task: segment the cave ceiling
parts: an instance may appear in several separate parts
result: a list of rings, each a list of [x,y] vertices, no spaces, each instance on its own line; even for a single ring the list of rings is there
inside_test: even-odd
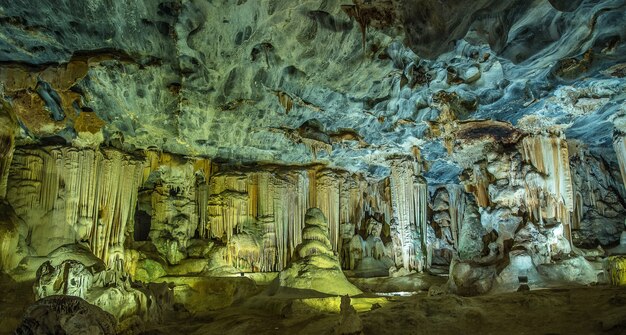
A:
[[[504,143],[524,132],[555,131],[575,140],[609,161],[615,161],[611,138],[615,128],[622,129],[626,92],[626,2],[622,0],[591,1],[537,0],[496,1],[424,0],[346,0],[342,1],[232,0],[214,1],[0,0],[0,83],[20,125],[18,144],[62,141],[77,146],[110,145],[129,151],[153,148],[182,155],[206,157],[225,162],[298,164],[321,163],[378,176],[389,174],[388,157],[418,152],[428,164],[425,176],[429,184],[455,182],[464,165],[452,151],[478,138]]]

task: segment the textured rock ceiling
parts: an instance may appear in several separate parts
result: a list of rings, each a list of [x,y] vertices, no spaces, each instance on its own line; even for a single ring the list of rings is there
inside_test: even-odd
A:
[[[615,126],[621,129],[620,114],[625,112],[626,82],[626,3],[622,0],[593,1],[575,0],[498,1],[420,0],[289,1],[285,0],[160,1],[52,0],[0,0],[0,79],[5,96],[9,99],[23,129],[17,143],[64,140],[80,147],[103,143],[129,150],[155,147],[170,152],[242,163],[261,162],[304,164],[316,161],[376,175],[388,174],[387,157],[419,151],[428,162],[428,184],[454,181],[463,167],[445,149],[486,133],[500,142],[517,132],[506,121],[522,131],[562,130],[568,139],[578,139],[593,151],[612,161],[611,135]],[[505,123],[458,123],[470,119],[494,119]]]

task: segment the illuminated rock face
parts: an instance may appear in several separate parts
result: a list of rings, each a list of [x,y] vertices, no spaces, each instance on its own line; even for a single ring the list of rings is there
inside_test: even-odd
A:
[[[394,243],[393,247],[395,254],[396,265],[409,269],[416,269],[420,271],[428,267],[427,232],[426,212],[427,208],[427,185],[422,181],[418,181],[419,170],[414,167],[418,164],[413,162],[402,161],[392,165],[391,184],[392,205],[396,210],[394,214],[394,219],[390,225],[391,233]]]
[[[10,271],[22,259],[45,255],[65,244],[83,243],[110,267],[118,263],[134,278],[150,281],[169,275],[280,271],[300,256],[297,246],[308,237],[315,239],[319,232],[306,226],[306,208],[315,204],[328,219],[328,237],[320,240],[339,261],[341,268],[353,270],[358,276],[385,276],[400,269],[422,271],[434,264],[446,266],[454,260],[487,266],[506,261],[506,254],[517,248],[525,249],[535,266],[556,262],[570,254],[572,247],[606,245],[619,239],[624,209],[619,200],[624,192],[622,184],[615,181],[615,170],[591,156],[584,149],[576,148],[569,152],[561,135],[537,134],[524,137],[506,147],[491,147],[489,142],[474,142],[471,150],[484,151],[486,159],[462,162],[468,167],[462,176],[462,185],[427,185],[420,172],[423,164],[420,156],[395,158],[389,177],[379,181],[357,174],[315,166],[291,167],[268,165],[255,168],[229,166],[201,158],[185,157],[152,151],[129,155],[115,149],[99,150],[58,146],[40,148],[20,147],[16,149],[8,177],[7,208],[16,212],[4,219],[7,233],[3,234],[3,267]],[[451,148],[462,155],[463,146]],[[22,251],[16,253],[7,252],[15,247]]]
[[[312,208],[306,211],[305,224],[302,234],[302,241],[297,248],[297,256],[288,267],[280,273],[278,279],[280,287],[279,292],[285,288],[305,291],[309,290],[332,295],[357,295],[363,293],[348,281],[343,273],[338,259],[333,252],[328,235],[328,223],[323,213],[317,208]]]
[[[26,247],[25,238],[25,227],[13,209],[10,204],[3,200],[0,200],[0,270],[7,271],[16,267],[23,257],[27,255],[25,248]]]
[[[15,135],[18,130],[17,125],[17,120],[9,103],[0,98],[1,107],[0,108],[0,199],[5,198],[7,189],[7,180],[14,149],[14,139]]]
[[[114,266],[103,269],[96,265],[87,266],[78,260],[65,260],[54,266],[51,261],[46,261],[37,271],[37,276],[33,286],[35,294],[36,306],[49,300],[50,296],[69,296],[81,298],[105,311],[123,326],[117,330],[124,330],[128,325],[159,321],[162,317],[162,311],[168,308],[172,293],[166,284],[150,286],[142,289],[131,287],[128,275],[124,272],[121,262]]]
[[[330,0],[320,4],[308,0],[294,4],[285,0],[207,3],[200,1],[110,3],[98,0],[85,3],[45,0],[33,6],[22,0],[3,5],[3,15],[11,19],[0,30],[0,82],[25,132],[16,134],[19,139],[57,136],[74,145],[106,143],[127,150],[157,148],[166,152],[241,162],[307,163],[313,160],[356,171],[367,171],[381,178],[389,172],[388,154],[407,154],[410,147],[419,146],[437,162],[426,175],[429,184],[452,182],[460,167],[440,148],[447,145],[444,120],[491,119],[531,127],[564,129],[567,137],[587,142],[595,154],[609,154],[612,116],[622,109],[624,80],[623,7],[619,0],[575,1],[565,7],[549,0],[533,4],[520,0],[503,3],[493,0],[472,2],[391,0],[382,2]]]
[[[65,244],[83,241],[88,241],[95,255],[108,262],[113,247],[123,248],[128,223],[132,221],[137,199],[137,193],[142,177],[143,162],[129,155],[116,150],[107,150],[79,149],[68,147],[48,147],[39,149],[27,148],[20,149],[14,156],[8,185],[7,198],[26,226],[31,246],[37,255],[45,255],[57,247]]]
[[[625,192],[615,169],[590,155],[584,148],[568,145],[562,135],[528,134],[506,145],[474,138],[471,148],[456,144],[452,149],[455,157],[465,156],[462,185],[427,185],[421,173],[424,162],[419,154],[394,159],[389,178],[374,180],[363,175],[314,165],[295,167],[266,165],[253,168],[219,164],[203,158],[185,157],[152,151],[127,154],[115,149],[81,149],[63,146],[17,147],[9,170],[2,260],[3,268],[25,277],[34,276],[36,256],[52,257],[50,252],[66,244],[81,243],[106,264],[122,269],[135,279],[154,281],[164,276],[225,274],[280,271],[296,260],[319,251],[338,260],[333,269],[351,269],[356,276],[386,276],[399,271],[423,271],[432,265],[443,266],[455,264],[459,293],[481,293],[512,278],[521,271],[533,272],[552,264],[568,266],[563,260],[572,256],[572,247],[593,247],[617,242],[622,230],[624,208],[620,200]],[[323,228],[307,225],[306,209],[315,204],[328,220]],[[512,262],[503,276],[497,277],[484,269],[505,264],[515,249],[515,257],[532,259],[532,263]],[[559,277],[549,270],[539,274],[531,286]],[[14,270],[20,260],[26,260],[28,271]],[[483,152],[485,156],[464,154],[463,150]],[[572,278],[592,278],[593,273]],[[298,248],[307,239],[313,244]]]
[[[568,239],[571,235],[570,217],[574,207],[574,195],[572,189],[572,185],[569,162],[569,156],[566,142],[561,138],[553,136],[531,136],[523,139],[522,144],[523,149],[522,154],[523,159],[530,164],[537,170],[528,172],[525,177],[526,197],[526,207],[530,209],[531,218],[542,223],[546,219],[553,218],[562,223]]]
[[[58,267],[53,267],[49,261],[43,264],[39,269],[37,275],[37,281],[34,288],[36,295],[36,301],[47,296],[56,295],[67,295],[79,297],[84,299],[89,289],[91,289],[93,282],[93,273],[81,263],[73,260],[63,261]]]
[[[380,276],[449,267],[457,292],[470,295],[494,289],[508,290],[518,275],[528,274],[530,287],[558,278],[587,283],[597,274],[583,256],[616,243],[624,230],[626,165],[624,134],[626,47],[623,26],[626,8],[621,1],[454,1],[446,0],[336,1],[141,1],[127,2],[42,0],[35,6],[24,0],[3,3],[0,30],[0,269],[21,280],[33,279],[39,266],[50,259],[49,275],[63,261],[90,259],[87,254],[135,279],[150,282],[166,277],[227,275],[244,272],[279,272],[300,259],[330,257],[337,277],[343,268],[358,276]],[[307,224],[307,210],[317,207],[325,218],[325,225]],[[581,275],[568,275],[576,265]]]

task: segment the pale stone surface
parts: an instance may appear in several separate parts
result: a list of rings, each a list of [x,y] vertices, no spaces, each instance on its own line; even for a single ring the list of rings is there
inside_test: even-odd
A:
[[[315,208],[307,209],[305,220],[305,229],[319,228],[320,234],[313,235],[308,238],[303,237],[303,241],[298,247],[299,258],[293,261],[290,266],[280,273],[278,279],[278,293],[284,292],[285,293],[291,292],[289,289],[301,290],[303,295],[310,291],[333,295],[357,295],[363,293],[348,281],[343,273],[338,259],[333,253],[328,240],[328,224],[324,215],[319,209]]]
[[[109,313],[115,320],[125,327],[137,327],[149,322],[159,321],[163,316],[163,311],[169,309],[172,299],[166,295],[172,294],[166,286],[164,290],[152,286],[145,290],[132,287],[121,263],[114,267],[103,269],[98,264],[88,267],[79,261],[70,259],[62,261],[59,265],[52,265],[51,261],[46,261],[37,271],[37,277],[33,286],[36,300],[44,300],[52,296],[64,296],[79,297]],[[127,329],[119,329],[124,332]]]
[[[35,5],[23,0],[1,3],[0,37],[0,269],[18,283],[36,279],[35,295],[66,294],[81,296],[109,311],[129,329],[159,314],[149,283],[173,281],[175,301],[194,314],[205,314],[248,297],[255,289],[248,281],[225,283],[233,276],[278,276],[278,283],[290,288],[334,294],[359,294],[343,275],[388,277],[399,282],[425,272],[449,274],[450,285],[432,293],[478,294],[516,290],[521,276],[527,278],[530,289],[559,285],[603,283],[601,269],[605,250],[617,244],[624,232],[626,159],[624,4],[617,0],[587,1],[359,1],[211,1],[125,2],[42,0]],[[621,319],[602,318],[609,328]]]

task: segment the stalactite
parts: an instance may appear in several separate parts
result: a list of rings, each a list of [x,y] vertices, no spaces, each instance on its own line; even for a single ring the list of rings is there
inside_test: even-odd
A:
[[[328,221],[329,233],[329,237],[333,251],[337,252],[340,248],[341,239],[340,238],[340,215],[339,211],[340,199],[340,184],[338,176],[332,171],[328,170],[325,170],[318,173],[316,177],[316,202],[312,203],[312,207],[319,208],[326,217]]]
[[[198,234],[200,238],[208,238],[207,215],[207,210],[209,195],[209,184],[210,178],[214,171],[215,170],[212,162],[207,159],[198,159],[194,161],[194,171],[196,175],[196,188],[195,192],[196,210],[198,218]]]
[[[465,193],[463,189],[460,185],[448,185],[446,188],[448,192],[449,198],[449,205],[450,223],[454,246],[458,251],[459,236],[462,226],[463,218],[465,210]]]
[[[306,209],[317,206],[328,217],[329,237],[333,251],[340,254],[342,245],[342,224],[348,224],[352,229],[370,215],[384,219],[393,217],[389,182],[370,183],[361,177],[344,171],[336,171],[317,167],[288,169],[270,167],[260,171],[218,171],[217,166],[208,160],[191,158],[155,151],[145,151],[145,161],[114,150],[79,149],[68,147],[52,147],[44,150],[20,148],[11,170],[10,199],[19,216],[26,219],[31,230],[38,229],[39,222],[63,222],[57,226],[72,232],[58,231],[58,236],[88,241],[95,255],[109,262],[109,250],[122,248],[127,229],[134,230],[133,220],[140,185],[148,185],[151,223],[149,237],[163,256],[173,265],[186,256],[187,241],[193,237],[222,239],[226,246],[224,256],[233,266],[255,271],[280,271],[293,259],[296,247],[301,241]],[[43,251],[48,242],[40,238]],[[366,200],[362,194],[370,194]]]
[[[187,194],[188,199],[193,199],[195,210],[189,215],[192,224],[190,226],[189,237],[195,236],[195,229],[199,232],[198,237],[205,238],[208,236],[208,229],[207,225],[208,215],[207,211],[209,195],[209,183],[211,175],[217,172],[217,169],[215,165],[211,160],[203,158],[196,158],[191,160],[193,167],[193,171],[194,177],[189,176],[188,178],[195,181],[195,187],[191,183],[187,184],[189,188]]]
[[[234,174],[219,174],[211,177],[209,185],[209,204],[207,214],[209,218],[210,226],[210,235],[212,238],[225,236],[228,242],[234,233],[242,231],[244,222],[250,217],[250,196],[248,192],[249,177],[244,174]]]
[[[361,224],[365,218],[365,202],[364,195],[367,189],[367,183],[362,179],[345,173],[341,175],[340,192],[339,216],[340,228],[340,235],[338,241],[338,246],[339,258],[342,262],[342,266],[348,269],[349,263],[350,252],[349,245],[350,241],[355,233],[355,227],[360,231]]]
[[[7,184],[7,180],[8,176],[14,149],[14,144],[12,136],[5,136],[2,134],[0,134],[0,199],[6,198]]]
[[[584,214],[583,212],[584,208],[581,192],[576,192],[575,200],[574,205],[574,210],[573,212],[571,225],[572,225],[571,229],[580,229],[581,227],[581,221]]]
[[[262,237],[262,251],[260,265],[260,271],[276,271],[283,266],[277,266],[277,261],[279,253],[277,243],[276,226],[274,222],[274,187],[271,181],[271,174],[268,172],[259,172],[257,178],[258,191],[257,202],[257,213],[263,234]]]
[[[416,170],[415,163],[411,161],[398,159],[392,162],[391,169],[391,197],[394,215],[394,221],[391,225],[392,235],[395,235],[394,246],[396,250],[396,264],[401,265],[407,269],[414,269],[421,271],[426,264],[427,255],[425,254],[426,248],[425,239],[422,235],[425,230],[426,220],[426,210],[427,192],[425,183],[421,182],[416,179]]]
[[[7,180],[14,150],[14,137],[17,131],[17,120],[11,108],[11,106],[0,97],[0,199],[4,199],[6,197],[7,187]]]
[[[8,197],[21,217],[29,221],[30,228],[40,224],[41,216],[52,212],[52,219],[59,222],[41,223],[54,230],[54,224],[74,232],[68,237],[77,240],[88,240],[94,254],[107,262],[109,247],[123,245],[127,223],[133,220],[137,194],[140,182],[144,162],[115,150],[78,149],[67,147],[53,147],[40,149],[19,149],[15,156],[15,161],[12,166]]]
[[[273,175],[272,180],[274,184],[274,215],[275,229],[277,240],[277,253],[278,255],[277,264],[280,270],[287,265],[293,256],[297,245],[301,242],[301,233],[304,226],[304,216],[309,204],[307,197],[309,188],[308,172],[304,171],[293,171],[282,176]]]
[[[381,221],[389,222],[393,217],[393,212],[391,196],[390,178],[386,178],[378,182],[368,183],[365,192],[366,198],[364,199],[363,216],[374,216],[378,213],[382,215]],[[359,225],[358,229],[360,229]]]
[[[414,207],[416,210],[416,222],[421,238],[421,251],[425,258],[424,263],[424,268],[430,268],[432,261],[432,247],[428,242],[428,223],[427,219],[428,197],[428,188],[425,179],[420,177],[414,179],[414,187],[415,191],[414,196]]]
[[[625,142],[626,135],[618,131],[616,131],[613,138],[613,146],[616,153],[618,162],[620,169],[622,180],[626,188],[626,140]]]
[[[472,192],[476,198],[476,202],[480,207],[485,208],[489,206],[491,202],[490,201],[488,189],[491,180],[484,166],[478,165],[480,164],[475,164],[472,171],[472,184],[465,184],[470,187],[468,187],[467,191]]]
[[[340,209],[339,221],[342,223],[349,223],[359,225],[364,218],[365,204],[364,193],[366,193],[368,184],[363,179],[350,175],[341,175],[340,192]]]
[[[301,137],[300,139],[303,144],[310,150],[313,155],[313,159],[316,160],[320,151],[324,150],[329,156],[332,152],[332,145],[318,140]]]
[[[207,225],[208,218],[208,214],[207,210],[209,197],[209,189],[207,183],[201,180],[197,185],[196,196],[196,202],[198,217],[198,237],[203,238],[208,238],[209,234],[209,229]]]
[[[526,196],[526,205],[533,219],[543,222],[543,220],[553,218],[564,225],[564,229],[567,239],[571,241],[571,214],[574,210],[574,195],[569,164],[569,157],[567,144],[563,135],[558,136],[552,135],[532,135],[524,138],[522,142],[521,151],[523,160],[531,165],[536,169],[536,173],[532,172],[528,173],[525,178]]]
[[[118,151],[106,151],[100,166],[96,187],[99,191],[99,214],[101,222],[97,223],[103,225],[105,236],[105,241],[104,245],[99,245],[98,249],[94,248],[97,242],[102,239],[98,236],[92,236],[91,240],[93,252],[102,259],[108,261],[108,251],[110,246],[123,246],[124,238],[127,223],[133,219],[136,206],[138,190],[143,166],[143,161],[137,161]]]

